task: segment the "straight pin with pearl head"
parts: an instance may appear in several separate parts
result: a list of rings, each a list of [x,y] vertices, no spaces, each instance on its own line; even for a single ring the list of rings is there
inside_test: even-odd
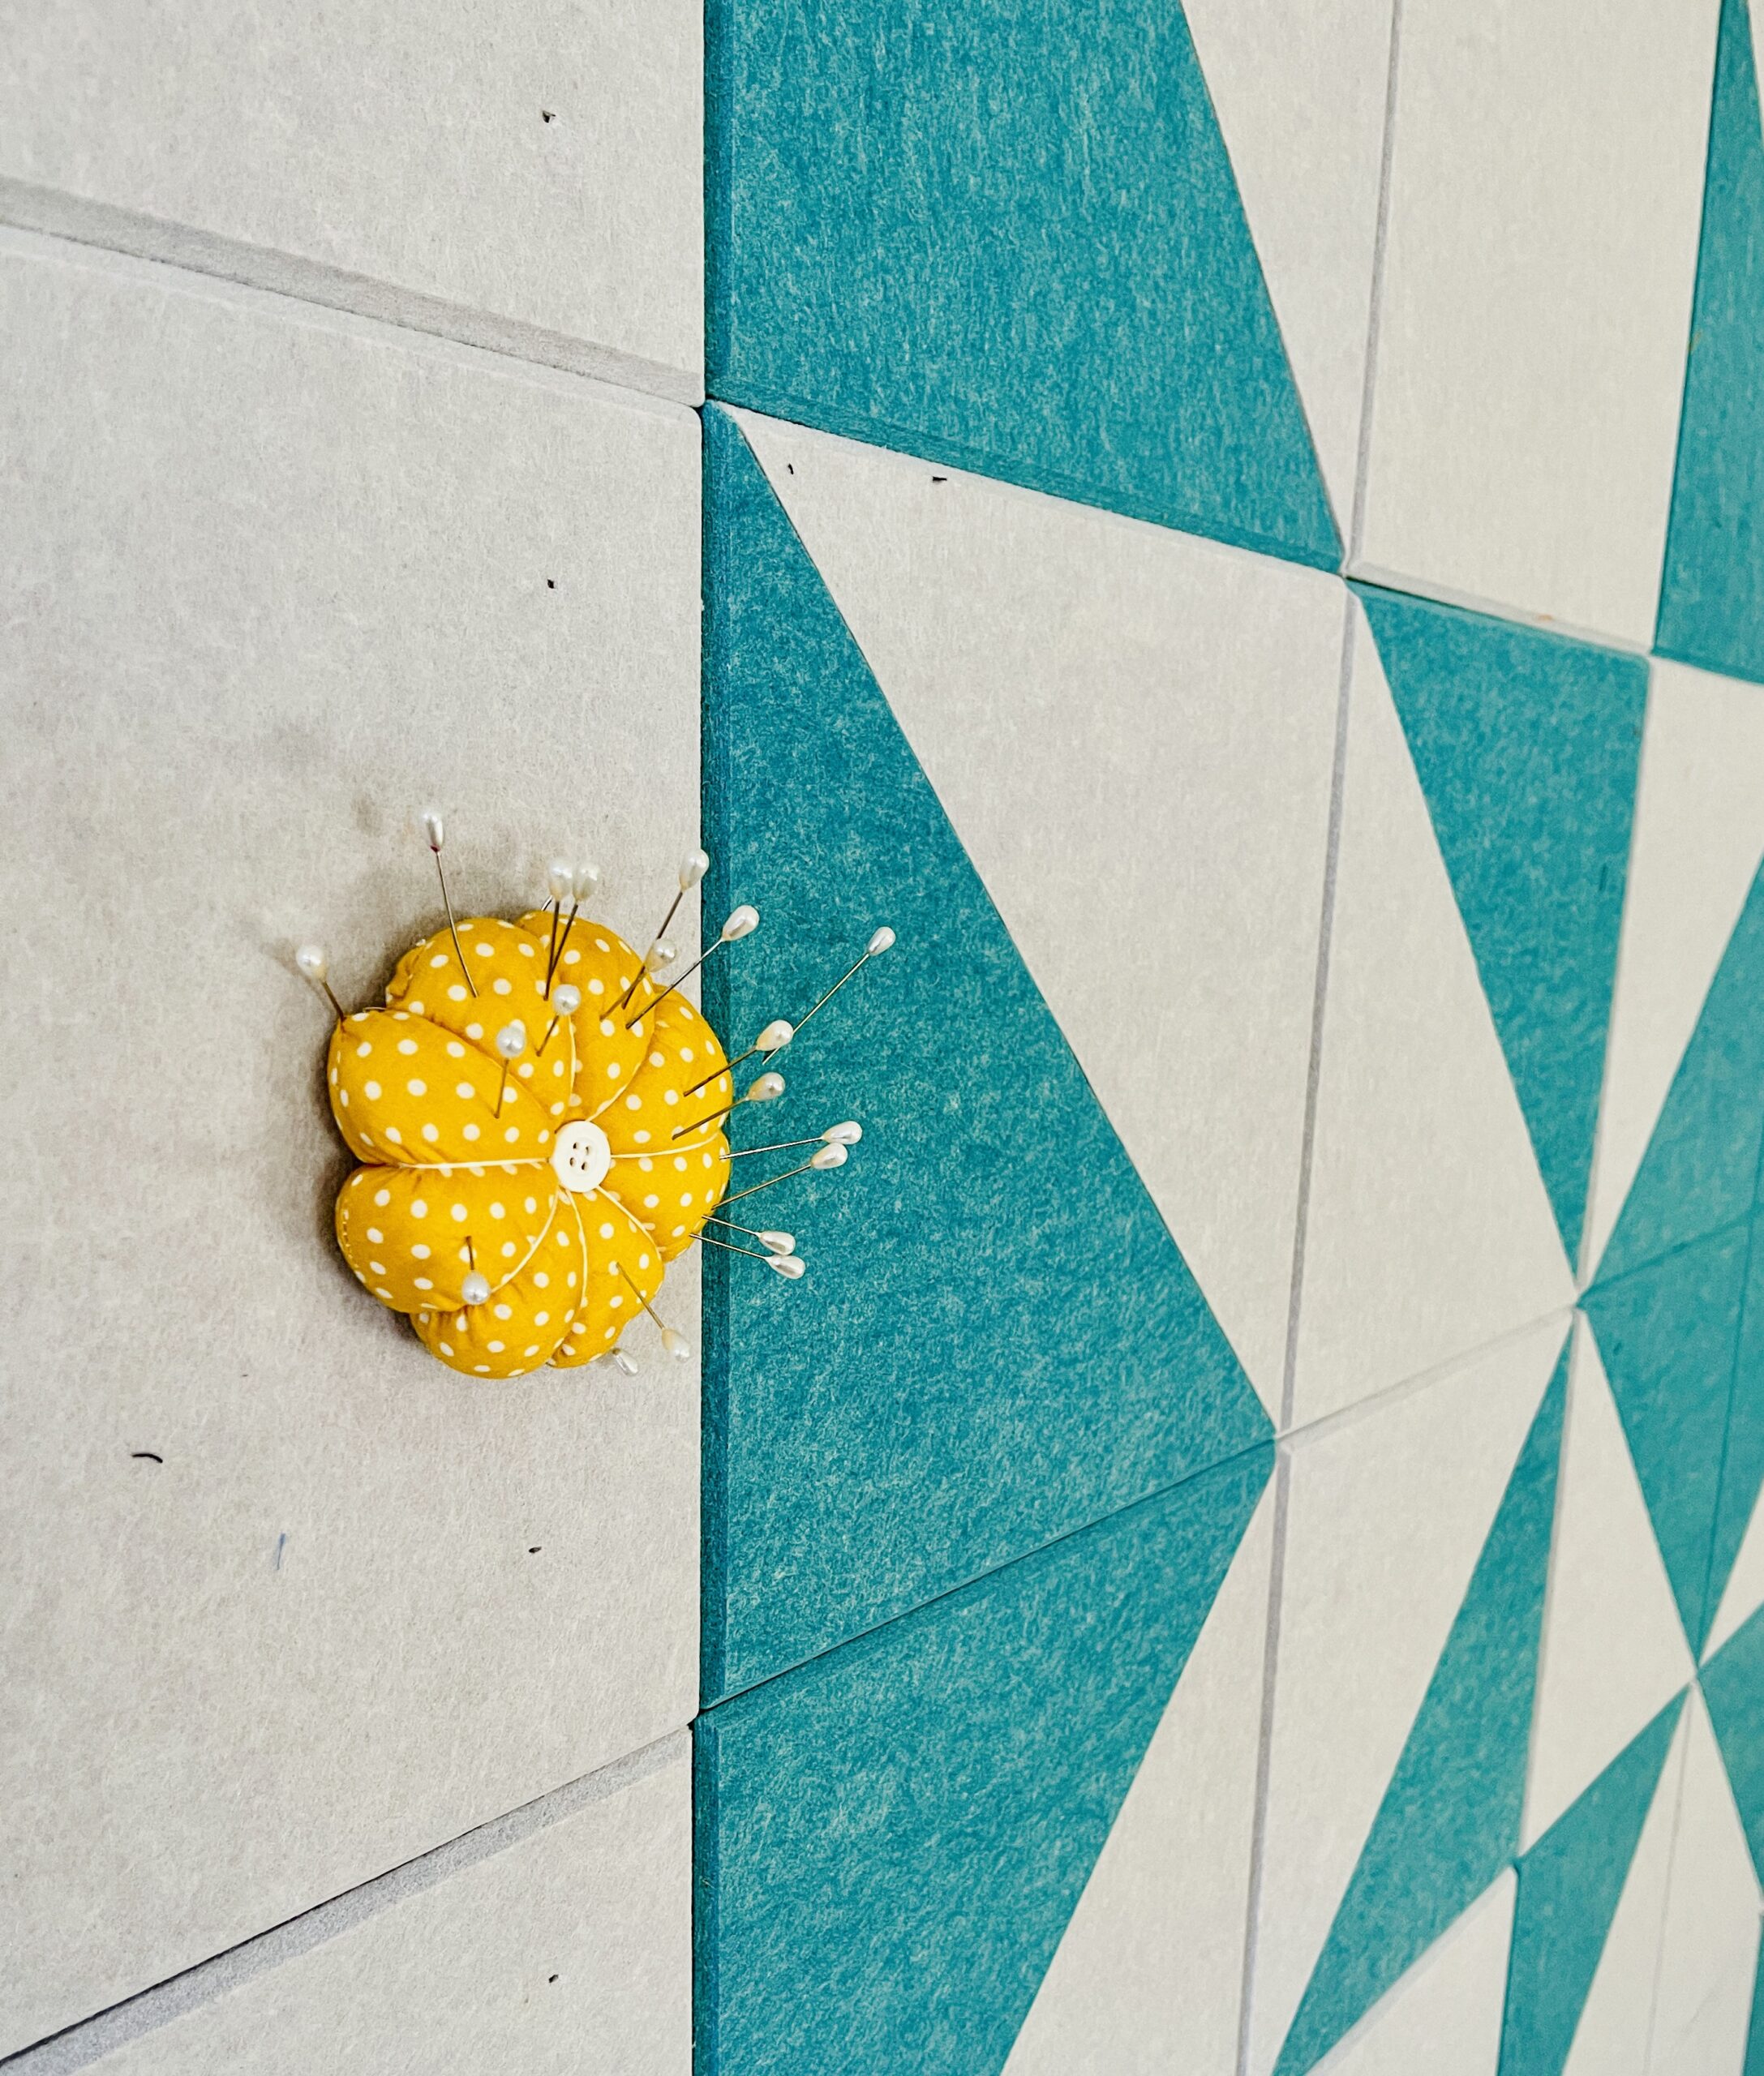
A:
[[[758,910],[749,904],[741,904],[731,912],[716,940],[658,997],[626,1022],[625,1029],[632,1030],[697,972],[719,948],[749,936],[759,926],[760,918]]]
[[[431,810],[421,817],[425,839],[434,858],[454,950],[472,996],[477,997],[479,990],[461,945],[441,858],[445,830],[440,813]]]
[[[504,1027],[496,1035],[495,1044],[502,1062],[501,1077],[495,1114],[500,1118],[507,1086],[510,1065],[519,1058],[526,1046],[526,1036],[524,1024],[517,1019]]]
[[[710,864],[708,855],[702,849],[694,849],[682,862],[678,873],[678,890],[645,955],[644,964],[618,1002],[613,1006],[615,1014],[628,1004],[645,970],[650,970],[650,959],[664,938],[682,900],[691,890],[700,883]]]
[[[299,947],[295,952],[294,961],[297,969],[309,983],[324,993],[335,1011],[340,1024],[346,1019],[346,1013],[328,979],[328,958],[323,948],[316,944],[308,943]]]
[[[762,1050],[766,1053],[767,1062],[788,1045],[794,1034],[793,1028],[787,1019],[779,1019],[768,1024],[749,1048],[681,1093],[686,1097],[709,1086],[723,1073],[729,1072]]]
[[[702,1230],[697,1237],[699,1242],[748,1258],[762,1261],[775,1272],[790,1280],[799,1280],[805,1272],[805,1264],[800,1257],[747,1249],[716,1238]]]
[[[783,1095],[786,1085],[783,1078],[775,1072],[766,1072],[755,1079],[744,1095],[715,1112],[677,1128],[671,1135],[674,1140],[714,1124],[727,1117],[734,1109],[752,1103],[765,1103],[776,1100]]]
[[[896,935],[891,928],[882,926],[873,933],[863,954],[816,1002],[793,1027],[793,1035],[798,1035],[806,1025],[866,963],[892,947],[896,941]]]
[[[862,1138],[862,1126],[854,1119],[838,1124],[814,1136],[790,1142],[775,1143],[763,1146],[735,1149],[730,1157],[736,1159],[775,1152],[825,1144],[856,1145]]]
[[[664,1351],[674,1359],[683,1362],[691,1359],[691,1346],[684,1336],[662,1320],[641,1289],[616,1261],[612,1266],[631,1289],[645,1311],[655,1324],[659,1331]]]
[[[760,1183],[726,1196],[720,1200],[723,1209],[747,1195],[758,1193],[809,1172],[826,1172],[843,1166],[848,1158],[846,1146],[836,1142],[822,1145],[819,1152],[807,1162]]]
[[[598,869],[591,864],[574,868],[570,873],[572,907],[560,937],[557,939],[547,967],[543,993],[549,997],[556,971],[564,958],[569,936],[582,907],[597,889],[599,877]]]
[[[615,1004],[610,1014],[615,1015],[628,1000],[642,979],[647,977],[653,982],[659,971],[672,963],[677,955],[677,949],[672,941],[664,937],[657,937],[649,946],[637,976],[633,977],[620,1002]]]
[[[791,1255],[796,1251],[795,1237],[788,1232],[773,1229],[750,1229],[712,1214],[707,1220],[759,1241],[768,1251],[780,1255]]]
[[[560,1022],[577,1013],[581,1005],[582,997],[579,990],[569,983],[557,988],[552,999],[554,1013],[550,1024],[536,1050],[536,1055],[542,1057]]]
[[[551,899],[550,904],[552,920],[547,954],[547,973],[554,968],[557,955],[557,934],[564,903],[572,897],[573,868],[564,860],[553,860],[547,869],[547,883]]]

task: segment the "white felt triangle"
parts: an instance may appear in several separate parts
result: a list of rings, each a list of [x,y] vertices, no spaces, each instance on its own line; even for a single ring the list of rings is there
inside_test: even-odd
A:
[[[1253,1383],[1277,1418],[1283,1378],[1341,662],[1344,592],[1334,578],[771,420],[738,413],[743,430],[870,667],[1028,967]]]
[[[1184,8],[1229,155],[1341,533],[1346,541],[1354,505],[1376,252],[1392,17],[1391,0],[1185,0]]]

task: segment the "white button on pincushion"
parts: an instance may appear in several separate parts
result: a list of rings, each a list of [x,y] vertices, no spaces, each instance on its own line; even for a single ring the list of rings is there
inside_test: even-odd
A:
[[[553,1170],[564,1188],[574,1193],[586,1193],[598,1188],[609,1171],[612,1157],[608,1140],[599,1127],[590,1121],[579,1120],[563,1126],[556,1134],[551,1157]]]

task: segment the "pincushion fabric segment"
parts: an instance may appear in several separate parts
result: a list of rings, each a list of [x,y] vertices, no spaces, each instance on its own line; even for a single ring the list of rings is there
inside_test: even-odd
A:
[[[511,922],[470,918],[422,941],[400,959],[383,1008],[354,1011],[333,1033],[327,1076],[334,1117],[359,1166],[339,1192],[335,1221],[340,1246],[353,1272],[384,1305],[410,1316],[416,1335],[439,1360],[468,1375],[501,1379],[582,1363],[618,1346],[624,1329],[659,1289],[666,1263],[691,1246],[727,1188],[730,1152],[719,1117],[733,1096],[726,1056],[707,1022],[682,996],[659,989],[630,946],[605,926],[579,916],[567,932],[545,911]],[[596,1126],[610,1153],[604,1177],[591,1190],[564,1187],[552,1160],[560,1131],[580,1120]],[[559,1014],[552,990],[567,980],[582,998],[573,1015]],[[478,1276],[489,1286],[487,1300],[467,1304],[467,1279]]]

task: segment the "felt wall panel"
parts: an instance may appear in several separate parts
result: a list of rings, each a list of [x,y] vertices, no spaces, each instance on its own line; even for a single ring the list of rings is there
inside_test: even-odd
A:
[[[706,971],[713,1019],[742,1044],[779,1013],[800,1015],[886,921],[900,941],[790,1048],[786,1100],[733,1130],[740,1147],[804,1138],[842,1117],[861,1117],[866,1134],[848,1169],[749,1199],[796,1231],[809,1272],[793,1289],[732,1255],[707,1262],[706,1697],[741,1688],[1262,1439],[1268,1418],[1031,976],[820,577],[732,418],[707,412],[706,832],[716,862],[706,892],[713,911],[758,895],[766,927]],[[758,1175],[788,1165],[789,1155],[753,1159]]]
[[[1642,2076],[1649,2066],[1651,2023],[1659,1981],[1662,1934],[1682,1789],[1685,1755],[1689,1735],[1688,1711],[1680,1709],[1667,1756],[1645,1818],[1583,2005],[1568,2044],[1563,2076]],[[1569,1957],[1564,1954],[1553,1984],[1560,1992],[1573,1987]],[[1517,2018],[1508,2040],[1515,2048],[1524,2040]],[[1515,2051],[1515,2076],[1526,2070],[1524,2059]]]
[[[1722,1511],[1723,1469],[1750,1251],[1749,1227],[1726,1229],[1623,1279],[1595,1287],[1585,1301],[1685,1629],[1693,1647],[1700,1650],[1733,1556],[1717,1565],[1717,1526]],[[1735,1549],[1749,1508],[1740,1507],[1732,1536]]]
[[[1740,2076],[1746,2054],[1759,1944],[1760,1890],[1729,1780],[1701,1695],[1693,1691],[1686,1706],[1685,1769],[1662,1939],[1659,1982],[1650,2031],[1650,2076]]]
[[[1507,0],[1468,15],[1455,0],[1404,0],[1398,41],[1383,274],[1371,388],[1365,513],[1352,566],[1410,588],[1646,646],[1654,628],[1684,377],[1719,0],[1690,0],[1667,15],[1646,0],[1619,0],[1593,24],[1574,0]]]
[[[1586,1270],[1595,1274],[1693,1032],[1764,853],[1764,698],[1750,685],[1656,659],[1652,666],[1618,962],[1583,1251]]]
[[[1303,1424],[1427,1371],[1571,1302],[1573,1284],[1543,1181],[1399,716],[1363,611],[1357,604],[1333,920],[1323,1016],[1291,1418]]]
[[[1574,1328],[1545,1628],[1541,1651],[1522,1842],[1527,1847],[1557,1821],[1692,1677],[1693,1660],[1624,1430],[1590,1330],[1581,1318]]]
[[[1577,1259],[1603,1074],[1647,681],[1641,660],[1384,591],[1361,594],[1414,763],[1569,1259]]]
[[[685,2076],[690,2067],[690,1756],[683,1736],[665,1762],[427,1888],[368,1903],[360,1917],[295,1958],[256,1972],[250,1946],[229,1958],[242,1979],[191,2010],[89,2064],[100,2076],[308,2076],[316,2070],[384,2072],[444,2070],[461,2076]]]
[[[697,1414],[689,1374],[655,1360],[634,1379],[552,1375],[491,1392],[448,1375],[347,1276],[330,1235],[332,1198],[348,1166],[322,1093],[328,1011],[291,968],[293,946],[320,938],[346,1001],[367,999],[406,944],[442,920],[417,810],[441,806],[461,909],[524,907],[560,847],[618,861],[609,919],[643,930],[697,820],[697,427],[685,410],[146,264],[11,233],[0,242],[0,299],[17,361],[4,398],[4,555],[19,577],[6,625],[0,857],[11,902],[16,1049],[6,1081],[4,1242],[12,1280],[2,1538],[6,1883],[0,2044],[18,2047],[685,1722],[694,1693]]]
[[[745,414],[738,420],[1079,1062],[1271,1415],[1281,1412],[1346,596],[1336,579]]]
[[[1607,1946],[1682,1708],[1675,1702],[1645,1726],[1528,1849],[1520,1861],[1501,2066],[1504,2076],[1560,2076]]]
[[[1301,2076],[1365,2016],[1485,1888],[1498,1881],[1518,1846],[1539,1642],[1541,1632],[1566,1384],[1565,1352],[1532,1422],[1422,1702],[1277,2062],[1277,2076]]]
[[[1534,1327],[1435,1379],[1293,1437],[1281,1475],[1289,1480],[1281,1566],[1247,2033],[1250,2070],[1259,2076],[1275,2068],[1410,1744],[1448,1649],[1560,1358],[1569,1323],[1565,1316]],[[1476,1831],[1479,1781],[1469,1770],[1433,1782],[1433,1808],[1444,1830]],[[1420,1917],[1398,1903],[1383,1927],[1394,1946]],[[1483,1672],[1461,1688],[1455,1671],[1447,1685],[1474,1707]],[[1491,1722],[1500,1718],[1494,1660],[1487,1675]],[[1314,2055],[1334,2044],[1327,2036],[1313,2043]]]
[[[1234,2060],[1238,2040],[1261,1724],[1277,1495],[1265,1490],[1011,2052],[1003,2076],[1150,2076],[1171,2067],[1224,2068]]]
[[[699,13],[689,0],[542,0],[497,20],[493,34],[471,0],[434,0],[420,9],[384,9],[364,0],[239,12],[222,0],[198,0],[170,11],[134,0],[71,0],[50,8],[8,4],[0,25],[0,218],[94,240],[623,380],[689,403],[702,392]]]
[[[909,2067],[936,2076],[1002,2067],[1168,1704],[1268,1478],[1272,1452],[1265,1446],[706,1712],[698,1722],[698,2021],[702,2055],[717,2075]]]
[[[924,13],[875,0],[714,0],[707,16],[707,386],[720,399],[1321,566],[1335,566],[1340,543],[1227,156],[1180,9],[1094,11],[1066,0],[987,0],[953,12]]]

